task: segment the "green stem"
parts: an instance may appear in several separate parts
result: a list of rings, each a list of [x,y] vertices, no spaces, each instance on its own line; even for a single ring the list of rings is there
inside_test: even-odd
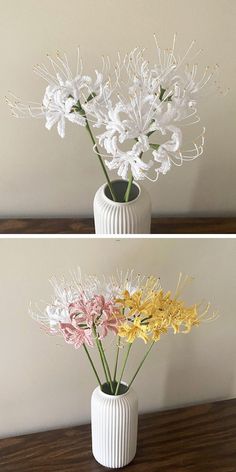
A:
[[[133,181],[133,177],[134,176],[130,175],[128,182],[127,188],[125,193],[124,200],[125,202],[129,202],[129,199],[132,186]]]
[[[105,375],[107,384],[109,384],[109,379],[106,367],[104,360],[103,354],[101,350],[99,341],[97,339],[97,345],[99,352],[101,360]]]
[[[130,388],[136,377],[148,355],[155,342],[156,341],[153,341],[150,346],[141,362],[132,379],[129,384],[128,388]]]
[[[95,325],[94,327],[93,325],[93,331],[95,338],[95,339],[99,353],[103,368],[106,379],[107,384],[110,384],[110,388],[112,393],[113,393],[112,384],[111,379],[110,381],[109,376],[107,368],[107,363],[104,358],[104,350],[103,350],[101,341],[98,338]]]
[[[93,331],[95,338],[96,343],[101,360],[102,364],[102,365],[106,379],[107,383],[108,383],[107,371],[106,370],[104,362],[101,351],[99,341],[98,343],[98,339],[95,326],[93,326]]]
[[[116,378],[118,363],[120,348],[120,337],[118,336],[117,352],[116,353],[115,367],[114,371],[113,382],[114,383],[116,382]]]
[[[111,181],[110,180],[105,166],[102,158],[99,152],[97,145],[90,127],[88,121],[86,117],[85,116],[86,122],[86,128],[90,136],[94,146],[94,148],[98,157],[104,173],[106,178],[107,182],[113,201],[117,201],[117,199],[112,187]]]
[[[102,385],[96,369],[90,355],[88,350],[85,344],[83,344],[83,346],[87,355],[93,370],[99,384],[101,389],[102,389]]]
[[[132,343],[130,343],[127,350],[123,365],[119,379],[117,383],[116,389],[115,391],[115,395],[117,395],[119,390],[120,385],[124,372],[127,362],[128,358],[132,345]]]
[[[98,340],[103,357],[107,372],[109,380],[110,387],[112,395],[114,393],[113,389],[113,385],[110,371],[108,363],[106,357],[102,344],[100,340]]]

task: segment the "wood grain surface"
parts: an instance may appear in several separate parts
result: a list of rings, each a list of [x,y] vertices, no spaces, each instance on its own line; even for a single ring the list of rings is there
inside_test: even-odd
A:
[[[126,467],[127,472],[236,472],[236,399],[193,406],[140,416],[137,455],[131,464]],[[105,469],[96,462],[91,453],[90,425],[27,435],[0,440],[0,472],[99,472],[112,469]]]
[[[92,218],[24,218],[16,219],[0,219],[0,234],[94,234],[94,223]],[[175,217],[152,218],[152,234],[236,234],[236,218],[230,217],[220,218],[195,218]]]

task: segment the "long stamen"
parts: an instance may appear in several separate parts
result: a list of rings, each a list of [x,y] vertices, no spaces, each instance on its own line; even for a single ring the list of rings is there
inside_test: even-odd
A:
[[[77,55],[76,70],[76,76],[80,75],[79,68],[80,70],[80,47],[78,47],[77,50]]]

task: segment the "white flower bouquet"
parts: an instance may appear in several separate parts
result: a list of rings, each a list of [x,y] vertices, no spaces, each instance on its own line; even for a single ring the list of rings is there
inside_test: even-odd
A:
[[[57,54],[56,60],[48,56],[49,67],[38,65],[34,68],[35,72],[48,83],[41,103],[32,102],[24,103],[13,95],[7,99],[14,115],[18,117],[30,116],[37,118],[45,118],[48,131],[56,124],[59,135],[64,139],[66,123],[70,122],[83,127],[87,130],[92,141],[93,150],[98,157],[108,185],[110,199],[120,202],[128,202],[132,199],[131,190],[133,181],[146,180],[156,181],[160,174],[165,175],[170,169],[172,164],[180,166],[186,161],[190,161],[202,155],[203,151],[205,127],[198,132],[192,143],[186,143],[184,129],[200,121],[198,110],[198,99],[203,95],[203,89],[211,80],[217,70],[217,66],[211,69],[207,66],[202,75],[198,75],[198,65],[192,62],[201,51],[193,52],[195,41],[190,44],[182,58],[178,56],[175,50],[176,34],[171,49],[161,50],[156,40],[156,59],[153,65],[144,58],[144,50],[137,48],[121,58],[119,53],[116,65],[111,65],[109,58],[102,60],[102,70],[95,70],[95,79],[83,73],[83,64],[78,50],[76,71],[72,72],[66,55]],[[118,196],[106,169],[116,170],[119,177],[127,182],[124,194]],[[98,144],[103,150],[98,150]]]

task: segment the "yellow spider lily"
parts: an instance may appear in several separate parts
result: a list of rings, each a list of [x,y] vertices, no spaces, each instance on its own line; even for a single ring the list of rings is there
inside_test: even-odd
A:
[[[186,277],[182,283],[182,276],[180,276],[176,292],[173,298],[170,291],[165,293],[158,286],[157,290],[151,289],[147,284],[137,290],[132,295],[128,290],[124,291],[122,298],[116,300],[117,304],[121,304],[125,317],[126,321],[119,326],[119,335],[124,338],[130,343],[133,343],[136,338],[141,338],[146,343],[149,339],[155,342],[159,340],[162,334],[166,334],[171,327],[175,333],[189,333],[193,326],[198,326],[209,309],[209,304],[203,313],[199,313],[200,305],[186,306],[185,303],[177,298],[184,285],[190,279]]]
[[[124,293],[124,297],[115,301],[120,304],[125,308],[126,308],[130,309],[127,315],[129,318],[137,314],[142,314],[147,316],[149,315],[152,308],[153,304],[149,297],[145,297],[145,299],[143,299],[143,292],[142,290],[138,290],[131,295],[127,289]]]
[[[147,325],[143,325],[141,324],[141,320],[139,318],[135,318],[132,324],[126,323],[125,323],[118,328],[118,335],[121,337],[127,337],[126,341],[129,343],[133,343],[136,338],[141,338],[146,344],[148,340],[148,327]]]

